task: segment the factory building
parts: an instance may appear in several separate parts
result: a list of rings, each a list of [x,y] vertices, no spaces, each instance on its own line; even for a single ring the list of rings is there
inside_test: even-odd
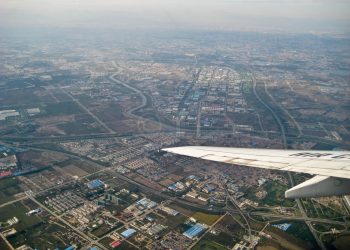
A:
[[[96,189],[102,187],[104,187],[104,183],[100,180],[99,179],[95,179],[95,180],[90,181],[87,185],[89,189]]]
[[[136,230],[131,228],[129,229],[128,229],[120,234],[122,235],[122,236],[127,239],[133,236],[136,232]]]
[[[207,226],[206,225],[199,223],[197,223],[183,233],[183,235],[191,239],[192,239],[202,234],[207,228]]]

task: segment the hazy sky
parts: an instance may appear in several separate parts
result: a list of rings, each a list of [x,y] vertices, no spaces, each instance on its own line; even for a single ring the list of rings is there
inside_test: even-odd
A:
[[[193,28],[223,30],[258,30],[262,31],[271,30],[299,31],[306,32],[310,31],[325,32],[350,32],[350,0],[226,0],[0,0],[0,27],[42,27],[113,28],[167,28]]]

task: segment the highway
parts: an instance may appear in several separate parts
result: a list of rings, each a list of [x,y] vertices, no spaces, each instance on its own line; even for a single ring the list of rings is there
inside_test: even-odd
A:
[[[94,114],[86,107],[77,99],[68,92],[63,88],[60,88],[62,92],[63,92],[69,97],[85,111],[96,121],[106,130],[110,133],[114,133],[114,131],[109,127]]]
[[[236,213],[241,215],[245,219],[248,226],[248,231],[250,231],[248,221],[246,220],[246,216],[250,217],[251,215],[262,216],[269,218],[270,222],[281,220],[299,221],[303,221],[312,227],[311,223],[324,223],[329,224],[340,225],[345,227],[349,224],[346,222],[336,221],[327,219],[317,218],[310,218],[306,216],[306,213],[301,216],[289,216],[274,214],[263,212],[251,212],[241,211],[237,206],[234,201],[231,200],[236,207],[236,209],[225,209],[213,210],[206,206],[201,205],[197,204],[184,200],[180,198],[170,196],[164,193],[160,190],[155,190],[149,187],[137,182],[130,178],[119,173],[115,172],[113,167],[105,167],[95,162],[73,154],[69,153],[63,153],[63,154],[73,158],[85,161],[98,167],[99,170],[86,176],[82,176],[80,179],[86,178],[90,175],[93,175],[97,173],[107,172],[114,176],[131,184],[139,187],[143,192],[156,195],[166,200],[174,202],[182,205],[189,208],[189,209],[200,210],[208,212],[224,213],[226,212],[230,214]],[[33,195],[27,194],[29,196],[24,196],[12,201],[0,205],[0,207],[6,206],[19,201],[30,198],[39,205],[38,201],[35,198],[35,196],[44,194],[50,190],[58,188],[73,183],[78,180],[73,180],[68,182],[67,182],[60,185],[56,185],[52,187],[32,194]],[[88,240],[89,240],[90,244],[100,245],[90,237],[71,225],[63,219],[53,213],[42,204],[40,202],[40,206],[47,210],[60,220],[62,222],[77,232],[83,237]],[[35,150],[53,152],[58,152],[54,150],[43,149],[37,148],[32,148]]]
[[[209,227],[202,235],[189,246],[188,249],[192,249],[201,239],[205,237],[205,235],[207,235],[221,220],[228,214],[226,213],[224,214],[214,223],[210,226]]]
[[[271,107],[263,100],[262,99],[257,92],[256,87],[256,81],[255,77],[253,73],[251,73],[251,78],[253,82],[253,92],[256,98],[265,108],[269,110],[269,111],[272,115],[277,123],[278,123],[280,130],[282,139],[283,147],[286,148],[288,147],[286,137],[285,129],[282,122],[279,117]]]
[[[147,106],[147,98],[143,92],[125,82],[118,79],[117,78],[118,75],[120,70],[118,65],[113,61],[113,64],[119,72],[115,73],[109,77],[110,80],[115,83],[123,86],[139,95],[141,99],[141,104],[128,110],[127,111],[127,115],[132,118],[139,120],[151,122],[151,123],[156,124],[163,130],[164,128],[176,131],[176,127],[165,124],[158,121],[150,120],[138,115],[134,114],[134,112],[143,108]]]
[[[253,91],[255,96],[260,103],[269,110],[273,117],[278,124],[280,128],[283,146],[284,149],[287,149],[288,147],[285,130],[284,126],[280,118],[270,106],[262,100],[256,90],[256,80],[253,73],[251,73],[251,77],[253,82]],[[310,221],[307,220],[308,218],[303,206],[303,205],[300,199],[295,199],[295,200],[304,220],[310,231],[313,235],[317,243],[322,250],[325,250],[326,248],[324,244],[320,239],[314,229]],[[293,187],[295,186],[293,177],[290,171],[288,173],[289,180],[292,188]],[[267,91],[266,83],[264,81],[264,85],[265,91],[270,96],[271,96]],[[274,97],[269,97],[272,98]]]
[[[125,87],[138,94],[141,98],[142,102],[137,106],[128,110],[127,111],[128,115],[133,118],[139,119],[140,117],[132,113],[146,106],[147,104],[147,98],[141,91],[134,87],[116,78],[116,76],[119,74],[117,73],[114,74],[109,77],[109,78],[111,81],[117,84],[119,84]]]
[[[51,140],[55,142],[59,142],[67,140],[81,140],[94,139],[132,136],[117,134],[101,121],[83,105],[76,99],[67,92],[63,90],[68,95],[80,106],[87,112],[109,132],[107,133],[86,135],[72,136],[44,137],[32,138],[34,137],[2,137],[1,140],[7,141],[30,142],[36,141],[37,142]],[[164,199],[173,201],[175,202],[194,209],[200,209],[208,212],[212,212],[207,206],[203,206],[189,202],[183,199],[170,196],[164,193],[160,190],[155,190],[131,179],[112,170],[114,168],[105,168],[105,167],[85,158],[65,152],[60,152],[71,157],[86,161],[94,165],[98,165],[100,170],[96,172],[103,172],[107,171],[120,179],[139,187],[144,191],[154,194]],[[291,216],[289,217],[263,213],[254,213],[254,215],[258,215],[265,216],[272,219],[284,219],[304,221],[306,223],[321,249],[325,249],[324,243],[320,240],[311,223],[315,222],[342,225],[344,226],[347,223],[322,219],[312,218],[308,218],[306,213],[300,200],[296,199],[298,207],[302,215],[301,217]],[[285,129],[281,120],[272,108],[266,103],[262,99],[257,92],[256,87],[256,79],[252,73],[251,76],[253,83],[253,91],[256,98],[272,115],[279,126],[284,148],[288,148]],[[115,78],[118,73],[114,73],[110,78],[110,80],[127,88],[140,95],[142,102],[141,104],[128,110],[127,112],[130,117],[138,119],[147,120],[147,119],[132,113],[148,105],[147,104],[147,98],[141,91]],[[237,212],[241,213],[241,214],[246,221],[248,227],[249,235],[252,234],[247,220],[244,213],[238,208],[236,202],[230,198],[232,203],[236,206]],[[2,207],[28,198],[25,196],[1,205],[0,207]],[[288,173],[291,185],[294,186],[294,181],[292,175]],[[60,151],[52,150],[33,148],[35,150],[59,152]],[[36,195],[43,194],[49,190],[49,189],[33,194]],[[223,131],[208,131],[208,135],[210,133],[216,134]],[[191,131],[194,133],[200,134],[197,127],[197,131]],[[172,130],[173,130],[173,126],[166,126]],[[165,124],[159,123],[164,129]],[[59,188],[59,186],[55,186],[50,189]],[[89,236],[83,234],[84,238]],[[266,92],[266,83],[264,87]],[[61,185],[66,185],[69,183],[65,183]],[[223,212],[218,210],[214,212]],[[141,133],[137,135],[143,135]],[[91,243],[93,243],[89,237]],[[150,133],[142,133],[146,134]]]
[[[344,226],[345,227],[349,225],[349,223],[345,222],[328,219],[318,218],[312,218],[308,217],[306,218],[302,216],[292,216],[277,214],[268,213],[264,212],[257,212],[253,211],[247,213],[251,216],[259,216],[266,217],[270,219],[276,219],[276,221],[286,220],[295,221],[305,221],[317,223],[322,223],[336,225]]]
[[[270,98],[275,104],[275,105],[279,106],[280,109],[291,119],[298,131],[298,137],[301,137],[303,134],[302,129],[298,122],[295,119],[289,112],[288,110],[283,107],[283,105],[279,105],[271,93],[269,92],[266,84],[264,84],[265,91]]]
[[[80,141],[94,139],[105,139],[119,137],[125,137],[140,136],[152,134],[157,134],[160,132],[143,132],[139,133],[126,133],[122,134],[114,133],[103,133],[79,135],[46,136],[39,137],[25,136],[21,137],[17,136],[4,136],[0,137],[0,141],[11,143],[33,144],[50,143],[54,143],[76,141]],[[306,140],[330,145],[334,147],[337,146],[343,145],[339,142],[320,137],[313,136],[304,134],[301,138],[293,137],[289,136],[291,135],[286,134],[288,140],[299,141],[304,141]],[[205,130],[205,135],[222,136],[235,134],[230,130]],[[269,134],[277,136],[281,136],[281,133],[270,131],[253,131],[251,132]],[[181,131],[187,134],[194,134],[195,136],[196,131],[188,129],[181,129]],[[162,133],[175,133],[173,128],[171,129],[163,129]]]
[[[199,139],[201,135],[201,110],[202,104],[203,103],[199,102],[197,115],[196,130],[196,138]]]

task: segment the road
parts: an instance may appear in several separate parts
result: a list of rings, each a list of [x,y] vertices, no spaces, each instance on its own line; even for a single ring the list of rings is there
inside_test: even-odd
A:
[[[108,249],[96,241],[92,239],[86,234],[69,223],[63,219],[59,216],[54,213],[44,205],[38,201],[32,196],[29,197],[29,198],[40,207],[46,211],[62,223],[70,228],[74,231],[79,235],[89,242],[89,244],[93,244],[98,246],[98,247],[102,249],[106,250]]]
[[[216,225],[217,224],[228,214],[226,213],[224,214],[214,223],[210,226],[209,227],[204,234],[203,234],[188,247],[188,249],[192,249],[205,235],[213,229]]]
[[[176,131],[176,127],[168,125],[158,121],[151,120],[141,116],[135,114],[133,113],[147,106],[147,98],[145,94],[140,90],[132,86],[125,82],[118,79],[117,77],[120,71],[120,66],[118,66],[114,61],[112,62],[114,66],[118,71],[119,72],[115,73],[109,77],[110,80],[115,83],[121,85],[135,93],[139,95],[141,99],[141,104],[137,105],[137,106],[127,110],[127,115],[132,118],[143,121],[147,121],[158,125],[162,130],[164,129],[168,129],[174,131]]]
[[[221,210],[217,210],[209,209],[209,207],[193,203],[177,197],[170,196],[162,192],[162,190],[155,190],[145,185],[140,183],[133,180],[128,177],[114,171],[114,167],[106,167],[91,160],[66,152],[61,152],[56,150],[46,149],[36,147],[31,149],[39,151],[48,152],[58,152],[62,154],[78,160],[84,161],[98,167],[99,170],[93,173],[83,176],[76,180],[74,180],[54,186],[48,189],[43,190],[39,192],[35,193],[35,195],[40,195],[52,189],[58,188],[61,186],[67,185],[76,181],[80,179],[83,179],[89,176],[93,175],[97,173],[108,172],[112,175],[120,179],[139,187],[139,188],[143,190],[147,193],[151,193],[156,195],[166,200],[170,200],[174,202],[178,203],[190,208],[210,212],[222,212]]]
[[[253,82],[253,92],[256,98],[265,108],[269,110],[269,111],[272,115],[277,123],[278,123],[280,130],[282,139],[283,147],[286,148],[288,147],[287,144],[285,129],[282,122],[279,117],[271,107],[260,97],[256,90],[256,81],[255,77],[253,73],[251,73],[251,78]]]
[[[0,236],[2,239],[10,249],[11,250],[15,250],[8,240],[7,239],[1,232],[0,235]]]
[[[201,112],[202,104],[203,103],[199,102],[197,116],[196,132],[196,138],[199,139],[201,135]]]
[[[268,90],[267,86],[268,85],[264,84],[265,91],[270,98],[287,116],[291,119],[298,131],[298,137],[301,137],[303,134],[302,129],[298,122],[295,119],[289,112],[288,110],[283,107],[283,105],[279,105],[278,103]]]
[[[137,106],[128,110],[127,111],[127,112],[129,116],[134,118],[139,119],[140,117],[132,113],[140,109],[145,107],[147,104],[147,97],[138,89],[116,78],[118,74],[119,73],[115,73],[108,78],[113,82],[123,86],[138,94],[141,98],[141,104],[140,104]]]
[[[231,202],[231,203],[236,209],[236,210],[244,220],[247,227],[248,235],[251,243],[252,239],[252,231],[249,222],[244,213],[239,206],[235,198],[231,195],[230,194],[225,185],[224,186],[226,194],[226,197],[227,197],[228,197]],[[234,211],[228,206],[228,202],[227,198],[226,198],[226,206],[228,209],[228,213],[234,218],[231,213]],[[241,224],[237,221],[245,230],[247,228],[242,224]],[[230,181],[234,181],[231,179],[230,177]]]
[[[264,212],[255,212],[253,211],[248,213],[251,217],[251,215],[258,216],[267,217],[270,219],[282,220],[301,221],[305,221],[317,223],[322,223],[329,224],[338,225],[346,227],[349,223],[345,222],[338,221],[334,220],[319,218],[312,218],[308,217],[306,218],[302,216],[292,216],[277,214],[268,213]]]
[[[85,111],[96,121],[108,132],[110,133],[114,133],[116,131],[114,131],[109,127],[94,114],[86,107],[76,98],[73,96],[67,91],[63,88],[60,88],[62,92],[63,92],[68,96],[77,104]]]
[[[275,112],[268,104],[263,101],[259,95],[256,90],[256,80],[253,73],[251,73],[251,77],[253,82],[253,91],[255,96],[260,103],[270,111],[275,120],[278,124],[280,128],[283,145],[283,148],[286,149],[288,148],[286,137],[285,129],[281,120],[277,114]],[[310,221],[307,220],[308,218],[303,206],[303,205],[300,199],[295,199],[295,200],[304,220],[310,231],[313,235],[317,243],[322,250],[325,250],[326,248],[324,244],[320,239],[314,229]],[[289,182],[290,180],[291,188],[295,186],[294,180],[292,175],[291,172],[288,172]],[[266,83],[264,82],[265,93],[267,90]],[[268,92],[267,93],[272,99],[271,94],[270,96]]]
[[[11,143],[26,143],[30,144],[51,143],[59,142],[80,141],[92,139],[105,139],[113,137],[123,137],[140,136],[160,133],[158,132],[143,132],[139,133],[126,133],[122,134],[112,133],[103,133],[79,135],[71,135],[53,136],[31,137],[26,136],[22,137],[15,136],[4,136],[0,137],[0,141]],[[341,147],[341,143],[336,141],[327,139],[325,138],[308,135],[304,135],[300,138],[295,137],[291,137],[291,135],[286,134],[287,138],[294,141],[304,141],[306,140],[330,145],[334,147]],[[205,130],[205,134],[208,135],[219,136],[232,135],[233,131],[231,130]],[[269,134],[276,136],[280,136],[282,134],[277,132],[271,131],[253,131],[252,132],[259,134],[263,133],[264,135]],[[187,134],[194,134],[195,136],[196,131],[192,129],[181,129],[181,131]],[[163,132],[168,133],[174,133],[174,126],[170,129],[163,129]],[[179,129],[179,127],[176,128]]]
[[[203,211],[212,212],[227,212],[241,214],[242,216],[242,211],[236,207],[236,210],[230,208],[230,211],[222,210],[213,211],[206,206],[199,205],[176,197],[173,197],[163,193],[161,190],[155,190],[133,180],[128,177],[115,172],[113,167],[105,167],[97,163],[87,159],[68,153],[63,153],[63,154],[73,158],[81,160],[86,161],[98,167],[100,169],[96,172],[89,174],[91,175],[108,171],[111,175],[115,176],[120,179],[139,187],[143,191],[147,193],[151,193],[156,195],[166,200],[172,201],[179,204],[183,205],[191,209],[199,209]],[[253,216],[254,215],[264,216],[271,219],[271,221],[275,219],[284,219],[300,221],[305,221],[309,226],[313,222],[341,225],[346,227],[347,223],[329,220],[328,219],[308,218],[305,213],[301,217],[293,216],[278,215],[269,213],[259,212],[252,212]],[[34,196],[41,195],[50,190],[58,188],[62,186],[69,185],[77,180],[73,180],[68,182],[58,185],[52,187],[33,194],[29,195],[31,199],[35,199]],[[26,196],[14,200],[1,205],[1,207],[29,198]],[[80,234],[90,241],[90,244],[95,244],[97,243],[86,234]],[[55,150],[32,148],[35,150],[43,151],[56,152]],[[250,217],[248,212],[243,212],[243,219],[246,216]],[[246,221],[248,227],[248,231],[250,231],[248,221]],[[70,227],[75,230],[79,230],[70,225]],[[84,176],[80,178],[85,178],[88,176]],[[69,224],[67,221],[63,224]],[[43,204],[39,204],[42,208]],[[64,219],[60,218],[60,222]],[[47,208],[44,210],[48,210]],[[54,215],[55,217],[58,215]]]
[[[131,118],[133,118],[142,121],[147,121],[158,125],[162,130],[167,129],[173,131],[177,129],[173,126],[172,126],[162,123],[158,121],[151,120],[141,116],[134,114],[134,112],[143,108],[146,107],[147,103],[147,97],[138,89],[130,85],[125,82],[121,81],[115,77],[119,74],[118,73],[114,73],[116,74],[111,75],[109,79],[113,82],[121,85],[129,89],[138,94],[141,98],[141,104],[137,105],[137,106],[127,110],[127,115]]]

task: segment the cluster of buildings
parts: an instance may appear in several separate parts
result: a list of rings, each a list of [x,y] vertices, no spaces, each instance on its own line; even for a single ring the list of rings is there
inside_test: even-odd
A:
[[[239,250],[254,249],[257,245],[259,242],[261,238],[259,236],[249,235],[251,236],[244,235],[242,240],[238,243],[236,243],[232,249],[233,250]]]
[[[86,202],[80,206],[70,210],[68,212],[66,215],[71,217],[71,220],[73,224],[77,224],[78,225],[82,228],[86,228],[86,227],[90,222],[90,221],[94,219],[93,215],[101,208],[93,202]]]
[[[1,153],[0,154],[0,178],[9,176],[13,175],[17,172],[20,170],[17,167],[18,162],[17,158],[15,154],[9,154],[5,152]]]
[[[207,66],[196,72],[198,76],[193,82],[179,82],[165,81],[163,84],[175,85],[177,87],[166,86],[162,88],[158,88],[153,96],[154,102],[154,107],[162,116],[166,117],[175,124],[185,127],[194,127],[199,126],[203,128],[222,128],[234,125],[239,129],[243,126],[242,130],[253,129],[250,125],[246,123],[240,124],[241,121],[237,121],[232,114],[237,113],[241,114],[250,113],[255,110],[251,107],[249,108],[243,95],[242,82],[244,80],[240,74],[231,68],[227,68],[214,66]],[[155,86],[146,86],[152,89]]]
[[[169,215],[174,216],[176,216],[180,213],[174,209],[171,208],[166,206],[160,206],[159,209],[160,210],[164,212]]]
[[[87,202],[85,199],[69,191],[59,194],[51,198],[47,198],[44,202],[44,203],[58,212],[61,213],[76,207]]]
[[[192,239],[189,238],[185,236],[184,235],[174,231],[172,231],[162,237],[161,243],[161,247],[163,247],[166,249],[187,249],[190,245],[192,243]]]
[[[40,114],[41,111],[40,108],[36,107],[35,108],[31,108],[16,110],[17,109],[5,110],[0,110],[0,122],[10,121],[14,119],[23,118],[24,118],[27,116],[34,116],[38,114]]]
[[[147,198],[142,198],[142,199],[124,209],[120,216],[121,219],[125,221],[130,221],[141,216],[145,214],[147,214],[151,211],[155,209],[158,205],[157,203]]]
[[[159,163],[145,156],[150,152],[154,152],[163,147],[171,145],[179,140],[176,136],[164,134],[160,133],[161,134],[151,134],[140,137],[131,137],[113,140],[109,139],[103,140],[89,140],[78,142],[65,142],[60,144],[65,150],[69,150],[75,153],[86,156],[94,160],[108,164],[110,164],[118,172],[124,174],[131,172],[135,172],[145,177],[154,181],[158,181],[167,175],[169,173]]]
[[[5,223],[1,223],[1,224],[0,228],[4,227],[11,226],[18,223],[19,221],[20,220],[16,217],[12,217],[14,218],[8,219]]]

